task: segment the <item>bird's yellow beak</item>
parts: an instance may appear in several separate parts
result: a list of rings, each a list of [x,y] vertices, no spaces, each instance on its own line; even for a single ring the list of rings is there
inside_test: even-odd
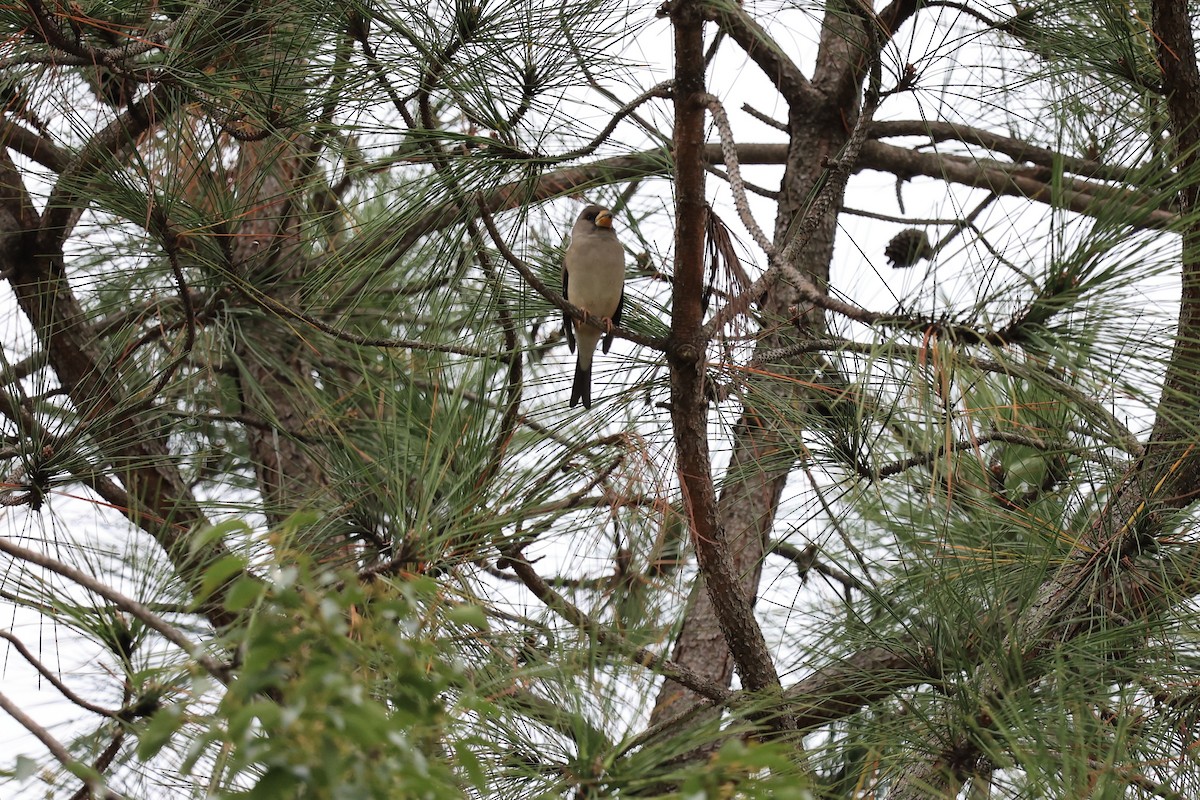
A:
[[[613,216],[609,211],[605,210],[599,213],[596,218],[595,223],[596,226],[611,229],[613,225]]]

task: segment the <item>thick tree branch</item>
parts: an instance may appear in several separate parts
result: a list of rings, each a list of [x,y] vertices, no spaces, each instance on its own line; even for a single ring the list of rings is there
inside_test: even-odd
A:
[[[1135,228],[1167,230],[1177,228],[1178,215],[1170,209],[1169,199],[1160,196],[1157,191],[1114,187],[1069,177],[1062,177],[1061,185],[1057,185],[1052,174],[1043,167],[1028,167],[944,154],[922,152],[871,141],[864,143],[858,168],[889,172],[902,179],[923,176],[988,190],[996,194],[1019,197],[1059,207],[1090,216],[1120,217],[1123,223]]]
[[[894,0],[878,13],[877,17],[885,42],[891,39],[902,25],[924,5],[920,0]]]
[[[0,141],[5,146],[56,173],[63,171],[71,162],[70,154],[40,135],[8,119],[0,119]]]
[[[174,20],[158,27],[152,31],[142,31],[135,35],[127,35],[125,42],[121,45],[109,48],[99,48],[78,37],[68,37],[62,33],[57,20],[51,16],[39,0],[24,0],[37,25],[36,29],[46,42],[60,52],[48,54],[56,60],[50,63],[72,63],[60,55],[64,53],[77,57],[79,64],[98,64],[119,68],[126,60],[166,46],[170,38],[179,31],[191,29],[199,18],[210,13],[214,4],[212,0],[201,0],[190,6]],[[107,28],[114,24],[106,20],[89,20],[99,27]],[[9,64],[0,64],[1,69]],[[79,19],[75,15],[71,21]]]
[[[1148,481],[1152,482],[1169,473],[1170,481],[1162,490],[1173,497],[1185,491],[1191,496],[1200,480],[1200,454],[1194,447],[1196,436],[1195,421],[1200,418],[1200,80],[1188,4],[1180,0],[1151,0],[1152,22],[1170,115],[1175,172],[1183,182],[1177,198],[1184,219],[1180,311],[1174,349],[1167,370],[1147,458]]]
[[[671,374],[671,415],[679,474],[693,542],[707,593],[744,685],[752,692],[779,689],[779,679],[762,633],[753,615],[751,601],[733,571],[726,531],[720,523],[708,449],[707,406],[703,369],[706,343],[703,338],[704,250],[706,220],[704,131],[705,109],[703,22],[699,0],[680,0],[670,7],[675,39],[676,114],[674,139],[676,164],[675,179],[676,212],[675,255],[671,335],[667,353]],[[785,716],[775,723],[790,728]]]
[[[1053,203],[1086,215],[1129,206],[1144,210],[1128,221],[1133,227],[1144,229],[1172,229],[1178,218],[1167,199],[1157,199],[1152,188],[1133,185],[1123,189],[1066,177],[1064,189],[1054,190],[1053,176],[1040,166],[1032,167],[919,151],[869,140],[864,143],[853,168],[857,172],[868,170],[890,172],[902,179],[923,176],[1049,204]],[[492,214],[581,192],[600,186],[670,175],[674,165],[669,154],[661,150],[649,150],[613,157],[545,173],[532,182],[521,179],[479,194],[479,205]],[[454,201],[434,207],[406,225],[400,233],[387,229],[349,243],[339,259],[366,257],[368,253],[387,249],[394,261],[428,235],[463,222],[470,212]],[[785,165],[789,145],[771,143],[736,143],[734,150],[739,165]],[[706,164],[722,164],[725,158],[720,143],[705,144],[703,151]]]
[[[915,639],[906,639],[887,645],[863,649],[817,669],[801,680],[786,687],[785,696],[797,721],[798,729],[807,731],[857,713],[870,704],[894,695],[897,691],[940,679],[937,653],[929,651]],[[1141,560],[1125,572],[1108,593],[1109,602],[1118,606],[1127,619],[1141,620],[1185,602],[1200,592],[1200,545],[1193,543],[1161,553],[1161,558]],[[1005,608],[979,621],[978,630],[1009,628],[1014,608]],[[976,633],[972,641],[985,640]],[[964,656],[970,658],[973,651],[965,651]]]
[[[1026,162],[1087,178],[1111,182],[1137,184],[1140,175],[1134,170],[1109,165],[1090,159],[1074,157],[1046,148],[1033,145],[1024,140],[998,134],[982,129],[959,124],[932,120],[900,120],[896,121],[876,121],[871,126],[868,137],[875,139],[898,137],[924,137],[933,142],[956,141],[1006,155],[1015,162]]]
[[[772,37],[747,13],[742,4],[725,0],[710,0],[704,4],[703,13],[705,18],[716,23],[722,32],[729,36],[758,66],[790,105],[806,105],[817,99],[811,84],[799,68]]]
[[[853,167],[857,171],[871,169],[890,172],[904,179],[919,175],[1067,208],[1080,214],[1104,214],[1132,207],[1143,211],[1127,220],[1135,228],[1174,229],[1179,218],[1166,201],[1157,201],[1136,187],[1124,189],[1067,178],[1057,190],[1052,175],[1041,169],[956,156],[928,153],[866,140]],[[508,184],[480,196],[479,207],[493,213],[531,202],[539,202],[601,184],[669,174],[670,162],[661,151],[645,151],[544,174],[531,187],[525,182]],[[396,246],[396,257],[425,236],[462,220],[464,212],[454,203],[434,208],[406,229],[395,242],[388,240],[388,247]],[[784,164],[789,146],[781,144],[740,144],[733,149],[739,164]],[[1037,162],[1067,158],[1043,149],[1020,151],[1010,142],[988,137],[982,132],[956,127],[952,128],[965,139],[1013,155],[1020,152]],[[722,163],[726,157],[721,144],[704,145],[706,163]],[[748,297],[760,296],[766,284],[763,277],[744,293]],[[350,247],[367,249],[383,246],[385,240],[367,240]],[[714,331],[728,314],[724,311],[708,324]],[[1092,174],[1105,172],[1088,162],[1083,164]],[[554,293],[547,289],[540,293],[557,304]],[[948,133],[952,130],[935,127],[937,133]],[[625,337],[637,341],[637,337],[624,333]],[[898,127],[891,131],[910,130]]]

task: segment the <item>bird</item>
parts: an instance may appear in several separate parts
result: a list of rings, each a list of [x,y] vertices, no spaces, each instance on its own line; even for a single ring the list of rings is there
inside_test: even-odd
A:
[[[564,312],[564,330],[571,352],[578,350],[574,379],[569,406],[574,407],[581,401],[585,409],[591,408],[591,371],[594,352],[603,335],[603,353],[608,354],[613,339],[612,326],[620,323],[624,300],[624,252],[613,228],[613,216],[611,210],[592,203],[582,210],[574,224],[562,268],[562,287],[564,299],[584,311],[584,321],[577,326],[569,313]]]

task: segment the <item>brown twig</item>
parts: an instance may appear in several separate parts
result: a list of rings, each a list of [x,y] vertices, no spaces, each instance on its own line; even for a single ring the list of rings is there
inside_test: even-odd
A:
[[[52,736],[47,730],[26,714],[4,694],[0,691],[0,710],[4,711],[42,743],[62,766],[70,772],[79,775],[94,797],[101,789],[102,785],[86,766],[72,757],[65,747]],[[121,800],[121,795],[105,788],[100,796],[107,800]]]
[[[691,671],[645,648],[634,646],[618,634],[605,627],[553,590],[516,548],[509,548],[504,554],[514,571],[530,591],[549,608],[580,629],[589,634],[597,643],[613,646],[637,664],[650,669],[683,685],[700,695],[718,704],[725,704],[733,694],[730,690],[713,684],[696,675]]]

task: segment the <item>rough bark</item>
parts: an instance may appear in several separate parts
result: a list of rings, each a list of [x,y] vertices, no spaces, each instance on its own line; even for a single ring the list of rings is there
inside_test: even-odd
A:
[[[734,451],[721,493],[718,524],[740,591],[752,604],[757,595],[763,557],[782,491],[794,465],[794,444],[801,432],[780,430],[766,422],[774,415],[756,410],[755,390],[743,395],[743,414],[736,428]],[[832,100],[802,87],[788,93],[798,98],[787,119],[789,137],[775,223],[774,246],[782,253],[797,224],[809,214],[812,192],[826,176],[827,163],[838,155],[856,115],[857,93],[849,93]],[[672,659],[717,682],[729,682],[734,662],[727,633],[719,623],[720,615],[705,582],[707,571],[701,561],[701,580],[693,587],[682,627],[673,648]],[[766,318],[778,320],[794,319],[794,325],[780,325],[762,335],[756,347],[760,353],[776,350],[801,339],[822,337],[825,331],[824,313],[813,305],[800,303],[796,287],[780,280],[772,286],[763,305]],[[816,222],[809,243],[797,252],[794,268],[819,287],[827,285],[841,195],[835,196]],[[667,680],[659,693],[651,720],[653,724],[690,710],[704,700],[676,683]],[[812,380],[818,360],[803,354],[785,363],[772,363],[772,370]],[[798,402],[811,402],[812,397],[800,390]],[[788,384],[772,382],[771,393]],[[762,401],[779,402],[777,398],[759,396]]]
[[[307,381],[314,367],[306,357],[311,351],[290,323],[265,313],[262,317],[251,318],[235,329],[231,346],[239,364],[238,385],[244,412],[269,424],[265,427],[247,426],[245,430],[268,520],[276,526],[297,510],[318,505],[327,482],[322,469],[302,441],[313,432],[313,421],[319,417],[313,406]],[[233,249],[235,271],[247,284],[246,291],[266,293],[290,307],[297,307],[298,298],[293,295],[307,266],[299,236],[299,221],[292,204],[298,201],[295,184],[303,168],[302,142],[294,139],[280,143],[273,140],[242,144],[235,176],[251,211],[243,219]],[[320,541],[305,542],[309,549],[319,547]]]
[[[746,688],[754,692],[780,685],[762,633],[753,616],[750,596],[730,552],[740,532],[731,537],[718,512],[708,447],[707,413],[708,401],[704,387],[706,344],[702,338],[704,279],[704,249],[707,212],[704,188],[704,86],[703,21],[698,2],[679,2],[672,8],[676,54],[675,188],[677,209],[672,329],[668,352],[672,383],[672,419],[680,478],[694,545],[702,574],[709,621],[721,630],[729,658],[736,665]]]

